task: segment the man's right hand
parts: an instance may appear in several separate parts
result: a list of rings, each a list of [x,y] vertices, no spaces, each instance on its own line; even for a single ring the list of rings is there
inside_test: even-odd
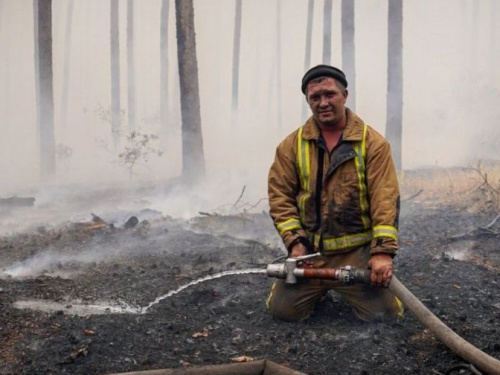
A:
[[[307,248],[304,244],[300,243],[297,243],[297,244],[293,246],[290,253],[290,257],[297,257],[301,256],[306,255],[309,253]],[[314,262],[311,260],[303,260],[305,261],[301,261],[297,264],[299,267],[310,268],[314,266]]]
[[[307,248],[303,244],[299,242],[293,246],[290,252],[290,257],[296,257],[306,255],[308,254],[308,252]]]

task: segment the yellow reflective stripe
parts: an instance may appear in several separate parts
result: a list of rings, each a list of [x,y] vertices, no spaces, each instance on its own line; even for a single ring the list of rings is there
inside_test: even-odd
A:
[[[297,153],[298,157],[298,161],[299,171],[301,182],[301,187],[304,193],[300,198],[298,203],[300,216],[303,222],[305,221],[305,206],[306,200],[310,197],[309,188],[309,181],[311,169],[310,162],[310,150],[309,141],[302,139],[303,129],[305,127],[300,127],[298,134],[297,143],[298,151]]]
[[[299,220],[294,218],[292,218],[276,225],[280,235],[282,235],[286,232],[295,229],[302,229],[301,224]]]
[[[400,318],[404,317],[404,305],[402,301],[397,297],[395,297],[396,302],[398,306],[398,318]]]
[[[358,246],[365,244],[371,241],[373,236],[371,231],[356,234],[327,239],[323,238],[323,249],[326,251],[337,250],[351,247]],[[319,246],[320,235],[316,235],[314,239],[315,247]]]
[[[276,281],[275,281],[272,286],[268,298],[266,300],[266,307],[268,311],[269,313],[270,311],[270,304],[273,297],[273,295],[275,291],[276,285]]]
[[[355,166],[358,178],[358,186],[360,205],[361,218],[363,223],[363,226],[365,230],[369,228],[371,224],[370,219],[368,213],[368,207],[366,179],[366,134],[367,128],[366,124],[363,124],[363,132],[362,141],[355,144],[355,149],[357,156],[355,159]]]
[[[373,229],[373,236],[374,238],[387,237],[391,238],[397,241],[398,239],[398,230],[394,226],[384,225],[378,225],[380,226],[375,226]]]

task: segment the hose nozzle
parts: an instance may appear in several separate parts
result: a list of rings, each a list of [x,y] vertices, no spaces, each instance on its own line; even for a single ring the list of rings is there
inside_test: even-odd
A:
[[[267,267],[266,272],[268,276],[283,279],[285,279],[286,284],[297,284],[297,278],[322,279],[338,280],[345,284],[350,284],[358,282],[370,283],[370,277],[371,271],[359,269],[349,266],[342,267],[337,269],[331,268],[303,268],[299,267],[299,262],[319,256],[319,253],[317,253],[294,258],[287,258],[284,264],[269,264]]]

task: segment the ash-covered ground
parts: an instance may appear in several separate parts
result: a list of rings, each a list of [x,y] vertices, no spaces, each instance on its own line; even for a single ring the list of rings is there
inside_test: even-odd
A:
[[[404,318],[394,323],[367,324],[356,320],[347,305],[332,292],[308,321],[291,324],[272,320],[265,310],[265,300],[273,281],[264,274],[234,274],[198,283],[175,294],[171,292],[196,280],[225,271],[260,269],[284,255],[267,213],[201,214],[189,220],[173,218],[149,208],[147,198],[136,202],[133,211],[94,205],[115,195],[94,194],[80,201],[80,214],[87,208],[85,219],[75,213],[65,218],[61,210],[43,225],[13,225],[12,217],[33,216],[34,207],[3,209],[0,217],[4,231],[0,232],[0,374],[98,374],[230,363],[239,358],[267,359],[308,374],[441,374],[464,361],[439,342],[407,311]],[[470,214],[456,207],[437,205],[432,208],[407,200],[403,204],[400,225],[400,251],[396,261],[396,275],[421,301],[458,334],[491,356],[500,358],[500,259],[499,222],[487,231],[476,229],[491,222],[497,213]],[[51,213],[51,202],[41,208]]]

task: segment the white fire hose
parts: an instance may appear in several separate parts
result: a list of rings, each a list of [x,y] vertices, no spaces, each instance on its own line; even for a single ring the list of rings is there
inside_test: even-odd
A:
[[[500,360],[490,356],[477,348],[462,338],[447,326],[429,310],[393,275],[388,288],[395,296],[399,298],[408,309],[413,313],[422,324],[426,327],[442,342],[462,358],[475,366],[479,369],[487,374],[496,375],[500,375]],[[287,258],[284,264],[268,264],[266,272],[269,277],[285,279],[287,284],[296,284],[298,278],[321,279],[325,279],[338,280],[344,283],[349,284],[357,282],[370,283],[370,270],[361,270],[348,266],[337,269],[327,268],[303,268],[299,267],[300,262],[319,256],[321,254],[317,253],[294,258]]]

